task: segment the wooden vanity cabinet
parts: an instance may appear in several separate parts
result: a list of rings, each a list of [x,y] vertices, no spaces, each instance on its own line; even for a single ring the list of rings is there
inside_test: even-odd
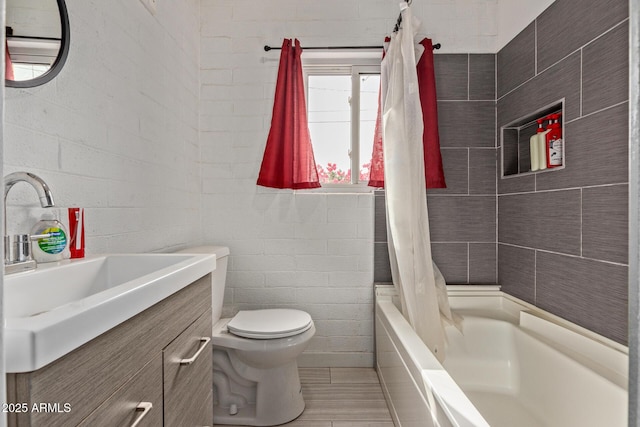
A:
[[[9,427],[130,426],[142,417],[135,427],[154,426],[213,426],[212,389],[211,311],[211,276],[207,275],[202,278],[52,363],[34,372],[7,375],[7,395],[9,403],[20,404],[27,411],[8,413]],[[198,353],[192,364],[180,363],[185,359],[190,359]]]
[[[85,427],[131,426],[139,419],[138,427],[146,427],[163,426],[162,358],[159,354],[122,387],[87,417],[78,425]],[[144,413],[144,410],[137,410],[138,407],[147,409],[148,413]]]
[[[210,314],[202,317],[197,321],[168,346],[163,350],[164,402],[164,426],[212,426],[213,399],[212,394],[212,350],[210,341],[204,341],[205,337],[211,338],[212,320]],[[180,362],[188,358],[196,360],[189,364]]]

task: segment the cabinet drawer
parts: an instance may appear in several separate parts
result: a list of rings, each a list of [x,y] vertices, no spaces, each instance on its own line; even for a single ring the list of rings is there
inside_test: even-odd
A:
[[[136,421],[142,417],[136,427],[151,427],[162,426],[163,420],[162,357],[158,355],[84,420],[79,426],[86,427],[125,427],[133,425]],[[151,403],[152,407],[148,409],[146,414],[135,409],[143,402]]]
[[[212,347],[210,341],[205,341],[205,337],[210,339],[212,327],[211,310],[204,314],[163,350],[164,394],[164,415],[165,427],[178,426],[182,427],[193,426],[204,426],[213,425],[213,409],[211,400],[212,386]],[[196,359],[190,364],[184,363],[185,359]]]

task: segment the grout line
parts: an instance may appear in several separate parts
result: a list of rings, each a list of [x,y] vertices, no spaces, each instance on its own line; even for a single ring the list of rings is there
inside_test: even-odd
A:
[[[502,136],[498,131],[498,112],[497,108],[498,86],[498,56],[497,52],[494,56],[494,97],[496,98],[494,108],[495,108],[494,121],[494,148],[496,151],[496,172],[494,178],[494,189],[495,199],[494,203],[495,209],[495,217],[494,221],[495,227],[495,232],[494,236],[495,244],[495,263],[494,267],[495,277],[495,282],[499,285],[499,255],[498,251],[499,231],[499,186],[500,182],[498,177],[503,175],[503,161]]]
[[[497,148],[494,146],[491,147],[487,146],[478,147],[468,146],[461,146],[459,147],[441,147],[441,150],[462,150],[466,149],[481,150],[479,149],[486,150],[494,150]]]
[[[496,259],[495,266],[495,281],[498,285],[500,280],[499,273],[499,261],[498,263],[499,257],[498,244],[496,240],[495,245],[495,251],[494,249],[495,257],[495,261]]]
[[[503,245],[523,249],[527,249],[539,252],[542,252],[550,254],[563,256],[602,263],[606,264],[619,266],[628,267],[628,264],[611,261],[578,255],[565,253],[556,251],[526,246],[504,242],[498,242],[498,245]]]
[[[535,76],[528,79],[520,84],[501,96],[497,98],[497,101],[507,96],[529,82],[534,79],[538,76],[549,70],[585,47],[612,31],[616,29],[630,19],[628,17],[614,25],[596,37],[590,40],[581,46],[572,51],[565,56],[549,66],[543,70],[539,71]],[[537,69],[537,63],[536,66]]]
[[[433,241],[430,243],[439,244],[492,244],[496,242],[491,241],[470,241],[464,240],[466,241]]]
[[[496,100],[494,99],[437,99],[437,102],[494,102],[495,104]]]
[[[470,278],[470,257],[471,243],[469,242],[467,242],[467,276],[466,280],[469,285],[471,283]]]
[[[518,174],[522,173],[524,172],[520,170],[521,164],[521,132],[518,132],[516,145],[517,151],[517,160],[518,170]]]
[[[534,76],[538,76],[538,37],[537,20],[539,18],[534,19]]]
[[[581,189],[580,192],[580,255],[583,256],[583,234],[584,230],[583,223],[583,213],[584,209],[583,196],[583,189]]]
[[[580,52],[580,67],[579,86],[580,84],[579,91],[579,103],[580,117],[584,116],[583,115],[583,103],[584,99],[583,94],[583,73],[584,59],[583,50],[581,47]]]
[[[471,150],[469,146],[467,149],[467,166],[466,164],[467,170],[467,195],[471,195],[470,188],[471,177],[470,176],[470,170],[471,166],[470,163],[471,163],[470,159],[471,155]]]
[[[603,108],[575,118],[565,122],[565,128],[567,123],[568,124],[569,124],[577,121],[594,115],[605,111],[619,106],[628,103],[628,99],[609,106]]]
[[[538,194],[550,192],[555,192],[571,190],[578,190],[594,188],[612,187],[613,186],[628,185],[628,182],[621,182],[617,183],[613,183],[592,185],[580,187],[572,187],[553,189],[545,189],[541,190],[527,191],[507,193],[502,193],[497,195],[498,197],[503,196],[521,195],[534,194]]]
[[[611,26],[611,27],[592,39],[591,39],[568,54],[564,57],[560,59],[543,70],[542,72],[546,71],[561,62],[568,57],[586,47],[609,33],[615,30],[623,24],[629,20],[629,16],[621,21]]]
[[[494,56],[494,101],[497,107],[498,91],[498,53],[495,53]]]
[[[470,81],[471,77],[470,74],[470,59],[471,61],[470,53],[467,53],[467,100],[471,100],[470,95]]]
[[[462,197],[473,197],[477,198],[482,197],[494,197],[497,195],[492,193],[476,194],[454,193],[428,193],[427,196],[429,199],[431,198]],[[446,191],[446,189],[432,189],[435,190],[439,190]]]

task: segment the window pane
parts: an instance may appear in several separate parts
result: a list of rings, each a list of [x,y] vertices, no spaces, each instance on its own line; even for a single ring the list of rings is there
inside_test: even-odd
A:
[[[308,82],[308,118],[315,159],[318,166],[318,171],[321,183],[350,183],[350,136],[351,132],[350,115],[351,75],[310,75]]]
[[[367,182],[369,178],[370,167],[372,155],[374,134],[378,107],[378,98],[380,83],[380,75],[360,75],[360,159],[359,163],[360,167],[360,174],[359,181],[363,182]]]

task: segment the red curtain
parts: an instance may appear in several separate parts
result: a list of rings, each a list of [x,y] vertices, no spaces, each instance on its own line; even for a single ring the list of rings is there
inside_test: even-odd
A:
[[[7,42],[5,40],[5,79],[8,80],[15,80],[13,67],[9,51]]]
[[[422,108],[424,129],[423,138],[426,188],[446,188],[446,184],[444,174],[441,155],[438,128],[437,102],[433,56],[433,48],[431,39],[426,38],[421,41],[424,51],[417,64],[417,71],[420,99]],[[378,114],[375,127],[374,140],[369,182],[368,185],[374,187],[384,187],[384,167],[383,154],[381,108],[379,94],[378,109]]]
[[[262,186],[276,188],[304,189],[320,187],[308,126],[301,58],[302,51],[299,41],[295,39],[295,46],[291,39],[285,39],[282,45],[270,131],[267,140],[257,184]]]

